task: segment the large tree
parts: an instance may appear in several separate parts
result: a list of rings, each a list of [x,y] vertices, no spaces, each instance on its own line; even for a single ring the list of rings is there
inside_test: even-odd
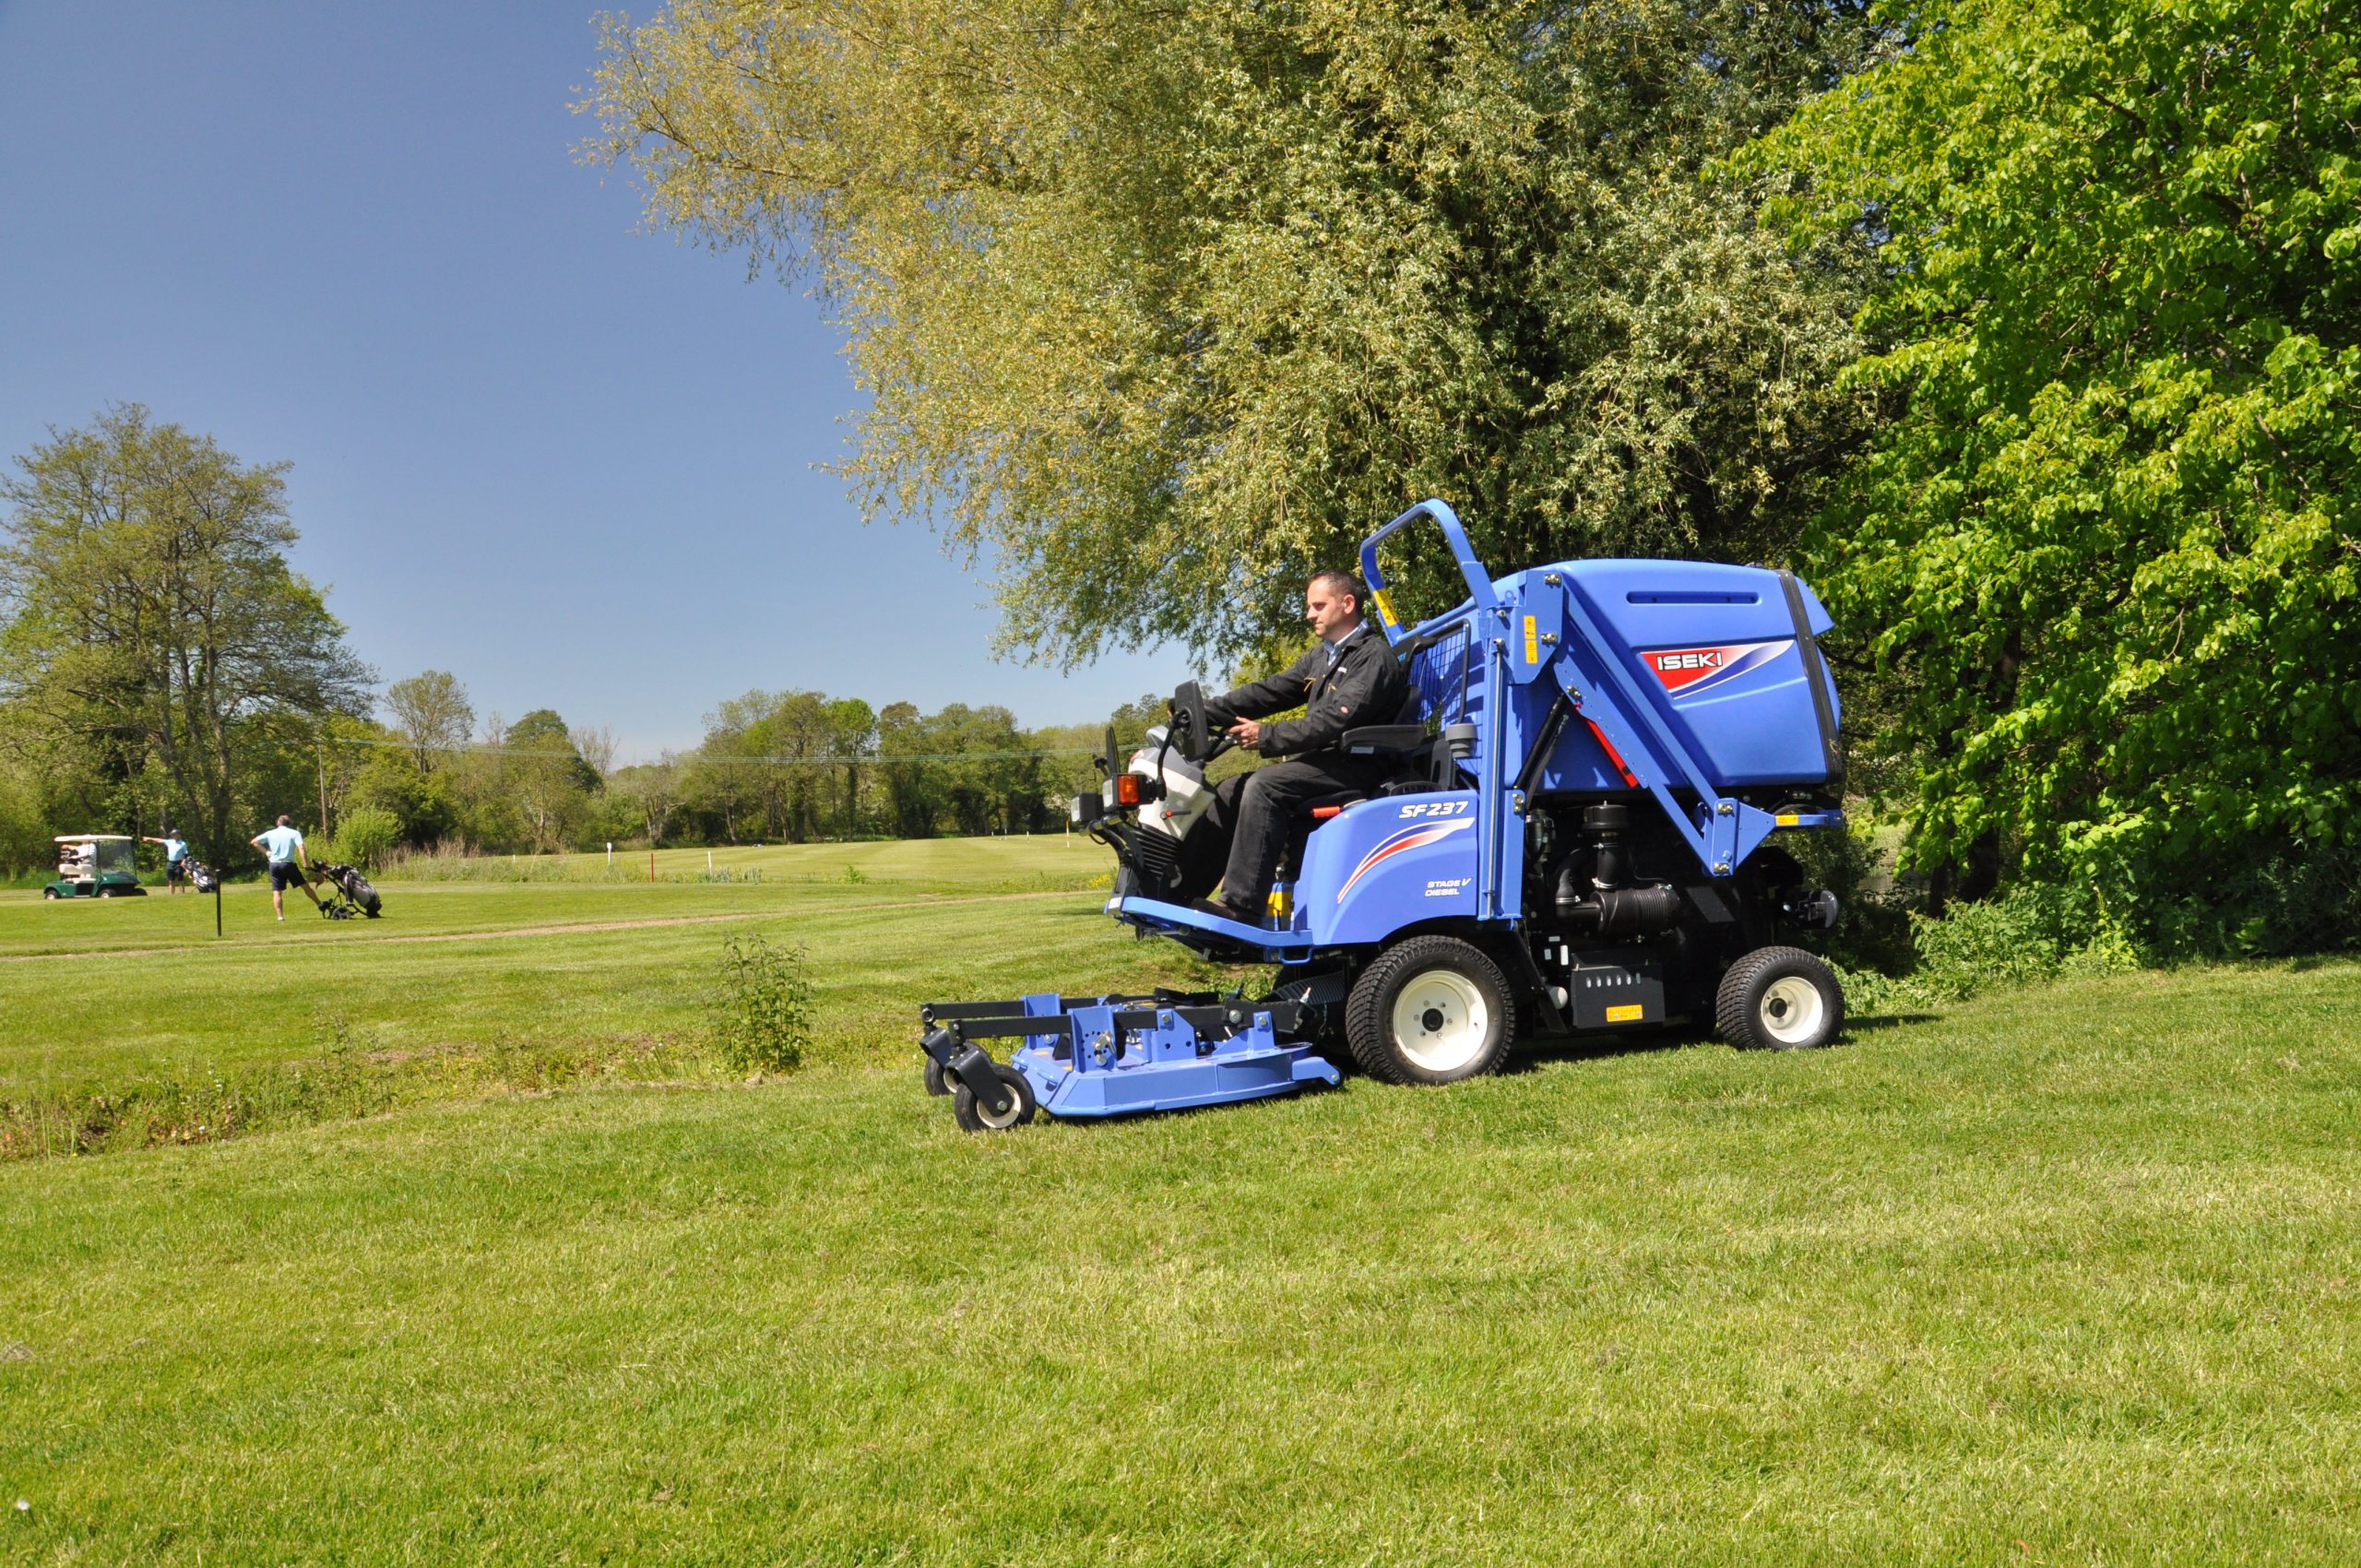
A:
[[[2095,877],[2139,896],[2118,913],[2212,886],[2263,858],[2361,845],[2361,32],[2351,6],[2319,0],[1958,0],[1925,14],[1916,46],[1813,104],[1750,160],[1799,182],[1787,215],[1809,244],[1855,233],[1891,278],[1864,318],[1880,349],[1855,374],[1897,407],[1829,517],[1815,553],[1840,621],[1883,661],[1897,698],[1891,738],[1911,762],[1913,853],[1923,866]]]
[[[418,773],[430,775],[449,754],[464,748],[476,718],[465,687],[448,671],[428,670],[418,675],[388,684],[383,704],[394,719],[394,727],[409,748]]]
[[[593,794],[601,788],[601,779],[577,749],[564,719],[552,710],[537,708],[503,731],[501,757],[506,791],[521,818],[536,852],[549,852],[570,845]]]
[[[0,543],[0,694],[21,732],[62,757],[155,783],[139,792],[138,819],[145,827],[173,813],[208,855],[223,856],[249,836],[231,826],[237,813],[259,808],[241,790],[281,752],[309,762],[326,715],[366,712],[369,671],[349,652],[320,590],[290,569],[285,552],[298,536],[286,510],[282,465],[245,465],[206,436],[152,420],[142,406],[121,405],[35,447],[0,486],[9,508]]]
[[[1830,374],[1853,353],[1857,267],[1842,246],[1797,257],[1755,224],[1756,192],[1698,173],[1857,61],[1869,41],[1857,0],[1635,0],[1604,8],[1550,0],[1347,0],[1073,4],[1068,0],[677,0],[653,23],[610,22],[592,102],[603,124],[593,154],[637,167],[656,222],[819,278],[850,331],[857,374],[872,398],[848,472],[869,515],[935,516],[955,544],[997,559],[1007,644],[1057,659],[1174,636],[1225,653],[1297,633],[1291,607],[1307,567],[1345,562],[1361,531],[1424,494],[1456,503],[1486,554],[1507,564],[1603,552],[1755,552],[1775,545],[1857,424]]]

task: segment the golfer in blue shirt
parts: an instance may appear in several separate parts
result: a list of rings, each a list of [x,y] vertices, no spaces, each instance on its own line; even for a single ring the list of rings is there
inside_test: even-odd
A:
[[[300,888],[316,907],[323,909],[305,874],[303,835],[290,825],[288,816],[279,815],[275,826],[249,841],[267,854],[275,911],[280,923],[284,921],[283,892],[289,885]]]
[[[186,880],[188,849],[185,841],[181,838],[175,827],[168,826],[162,837],[143,835],[143,841],[160,844],[164,848],[166,858],[166,883],[168,895],[179,893]]]

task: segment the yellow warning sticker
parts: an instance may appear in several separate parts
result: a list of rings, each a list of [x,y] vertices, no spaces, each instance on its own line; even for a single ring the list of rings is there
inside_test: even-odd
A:
[[[1799,824],[1800,818],[1797,814],[1778,814],[1774,819],[1775,825],[1784,827],[1793,827]]]
[[[1605,1018],[1608,1023],[1640,1021],[1644,1019],[1644,1005],[1636,1004],[1610,1006],[1605,1010]]]
[[[1379,588],[1372,591],[1371,600],[1383,623],[1390,626],[1397,624],[1387,589]]]
[[[1539,663],[1536,616],[1527,615],[1523,618],[1524,624],[1525,659],[1527,665]]]

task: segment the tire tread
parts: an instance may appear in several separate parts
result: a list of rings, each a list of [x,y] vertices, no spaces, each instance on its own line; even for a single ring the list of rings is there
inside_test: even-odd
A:
[[[1430,1081],[1416,1075],[1407,1060],[1388,1047],[1390,1002],[1396,980],[1443,961],[1487,986],[1501,1004],[1501,1042],[1466,1077],[1481,1076],[1497,1069],[1515,1034],[1516,1000],[1498,965],[1478,947],[1459,938],[1441,935],[1413,937],[1382,952],[1357,979],[1347,1000],[1345,1034],[1348,1051],[1364,1071],[1382,1081],[1401,1086],[1425,1086]]]
[[[1824,1047],[1840,1036],[1846,1017],[1842,985],[1824,960],[1802,948],[1772,944],[1747,952],[1727,969],[1715,992],[1715,1030],[1725,1041],[1740,1050],[1797,1049],[1760,1035],[1756,1028],[1754,989],[1767,972],[1783,967],[1797,972],[1823,992],[1829,1002],[1832,1016],[1825,1037],[1814,1044]]]

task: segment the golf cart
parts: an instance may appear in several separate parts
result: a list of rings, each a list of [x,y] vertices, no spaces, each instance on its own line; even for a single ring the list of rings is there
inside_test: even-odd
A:
[[[147,892],[139,884],[136,865],[136,838],[127,835],[85,834],[55,837],[58,852],[58,878],[43,886],[43,898],[142,897]]]

